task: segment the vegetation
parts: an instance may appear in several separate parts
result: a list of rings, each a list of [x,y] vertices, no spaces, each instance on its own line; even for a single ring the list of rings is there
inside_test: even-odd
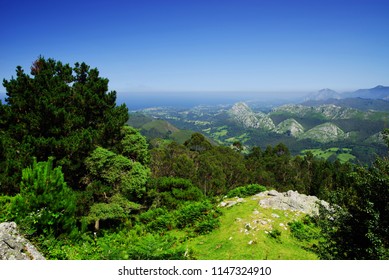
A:
[[[100,77],[98,71],[83,63],[70,67],[54,60],[39,57],[31,68],[31,75],[26,75],[21,67],[17,67],[17,77],[3,83],[7,91],[6,103],[0,106],[0,221],[15,221],[49,259],[324,259],[388,259],[388,245],[389,157],[377,158],[373,165],[365,167],[346,161],[344,157],[359,148],[341,146],[337,148],[325,147],[330,154],[318,158],[318,150],[310,150],[302,155],[293,155],[285,143],[247,148],[248,136],[253,131],[239,132],[235,138],[230,136],[234,126],[211,127],[209,122],[200,118],[198,124],[218,139],[228,139],[229,146],[217,145],[200,133],[192,133],[186,140],[179,143],[172,140],[148,139],[137,130],[127,124],[128,113],[124,105],[116,106],[116,92],[108,92],[108,80]],[[293,190],[331,202],[331,207],[321,211],[319,216],[311,218],[292,212],[259,208],[256,194],[267,189],[282,191]],[[245,203],[226,208],[218,207],[223,198],[232,199],[245,198]],[[157,121],[154,132],[162,136],[168,128],[172,134],[177,132],[165,122]],[[389,134],[387,129],[383,134],[387,143]],[[150,122],[138,115],[139,120],[146,124]],[[142,130],[152,131],[153,127],[143,126]],[[220,118],[227,117],[220,112]]]

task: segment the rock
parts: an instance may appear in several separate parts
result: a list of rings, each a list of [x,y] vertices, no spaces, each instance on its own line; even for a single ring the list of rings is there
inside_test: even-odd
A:
[[[220,207],[232,207],[232,206],[237,204],[239,202],[235,201],[224,201],[220,203],[219,206]]]
[[[328,203],[324,201],[320,200],[314,196],[309,196],[302,194],[300,194],[296,191],[291,190],[285,193],[279,193],[275,191],[269,191],[268,196],[263,198],[259,201],[259,205],[264,208],[280,209],[282,210],[299,211],[305,213],[309,215],[318,215],[319,209],[320,204],[328,209],[330,207]]]
[[[0,224],[0,260],[43,260],[45,259],[32,244],[21,235],[18,231],[16,223],[12,222],[5,222]]]
[[[238,123],[242,125],[243,127],[248,128],[261,128],[267,130],[271,130],[275,128],[275,126],[272,120],[268,115],[261,112],[256,113],[255,114],[247,104],[243,102],[240,102],[233,105],[233,106],[229,111],[230,116]]]
[[[280,216],[274,213],[273,213],[270,215],[274,218],[280,218]]]
[[[281,193],[279,193],[275,190],[271,190],[266,194],[269,196],[277,196]]]

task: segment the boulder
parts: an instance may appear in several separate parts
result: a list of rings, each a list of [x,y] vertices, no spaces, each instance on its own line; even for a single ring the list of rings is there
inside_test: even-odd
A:
[[[327,202],[320,200],[314,196],[309,196],[302,194],[300,194],[296,191],[289,190],[288,192],[284,193],[279,193],[275,191],[270,191],[259,201],[259,205],[264,208],[268,208],[286,210],[296,211],[300,211],[309,215],[317,215],[319,211],[319,206],[320,204],[329,209],[329,205]]]
[[[17,226],[15,222],[5,222],[0,224],[0,260],[43,260],[45,259],[39,251],[26,239],[18,232]]]

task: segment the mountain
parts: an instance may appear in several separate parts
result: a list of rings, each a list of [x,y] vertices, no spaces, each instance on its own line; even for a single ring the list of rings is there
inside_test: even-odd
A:
[[[363,111],[370,111],[368,110],[387,112],[389,111],[389,100],[375,99],[368,99],[357,97],[359,98],[355,98],[335,99],[333,98],[325,100],[309,100],[300,104],[306,106],[316,106],[332,104],[341,107],[345,107],[357,109]]]
[[[353,92],[346,93],[345,92],[344,97],[353,98],[360,97],[358,98],[377,99],[389,100],[389,87],[380,85],[379,85],[375,87],[370,89],[360,89]]]
[[[325,150],[335,148],[349,149],[349,153],[358,161],[369,164],[375,160],[377,154],[382,155],[387,154],[387,148],[379,134],[383,129],[389,126],[389,110],[371,110],[367,108],[386,108],[388,101],[359,99],[353,98],[335,101],[354,103],[366,110],[360,110],[340,105],[349,103],[329,104],[321,104],[325,101],[307,101],[309,106],[292,104],[280,106],[264,112],[253,108],[244,102],[238,102],[233,105],[213,106],[198,106],[190,109],[156,108],[141,111],[148,117],[140,116],[129,120],[136,126],[141,128],[141,132],[150,139],[157,137],[172,140],[177,139],[177,134],[180,133],[180,144],[191,136],[189,131],[201,133],[218,144],[229,146],[233,143],[239,141],[243,146],[243,152],[247,152],[254,146],[263,148],[283,143],[289,148],[291,153],[296,155],[307,149],[314,149]],[[160,120],[165,120],[180,131],[176,130]],[[342,153],[334,155],[340,157]],[[316,102],[321,105],[315,106]]]
[[[339,93],[333,90],[326,88],[310,94],[304,98],[304,102],[321,101],[329,100],[329,99],[333,100],[337,100],[349,98],[353,98],[374,99],[389,100],[389,87],[380,85],[369,89],[359,89],[353,92],[349,92]],[[334,104],[336,103],[331,103]]]
[[[312,93],[307,96],[306,95],[305,101],[312,100],[318,101],[320,100],[335,99],[339,99],[341,98],[341,94],[333,90],[326,88],[324,89],[322,89],[317,92]]]
[[[356,117],[360,115],[359,111],[354,109],[343,107],[337,106],[332,104],[316,106],[309,106],[289,104],[290,105],[284,105],[273,109],[270,115],[275,114],[289,114],[294,116],[303,117],[312,117],[325,119],[329,120],[334,119],[348,119]]]
[[[326,143],[334,141],[342,140],[348,137],[348,134],[347,134],[341,129],[336,125],[332,123],[325,123],[320,125],[319,125],[309,130],[303,134],[299,136],[299,139],[309,139],[322,143]]]
[[[261,112],[256,113],[255,114],[247,104],[243,102],[240,102],[233,105],[229,112],[230,116],[238,123],[242,124],[246,128],[262,128],[266,130],[270,130],[275,128],[273,121],[265,114]]]
[[[289,119],[287,119],[278,124],[274,130],[277,133],[281,134],[285,134],[289,136],[293,136],[296,137],[304,133],[304,127],[298,122],[295,119],[291,118]]]

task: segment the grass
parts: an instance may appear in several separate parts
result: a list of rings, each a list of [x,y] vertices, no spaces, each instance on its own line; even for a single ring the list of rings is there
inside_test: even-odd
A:
[[[310,260],[317,259],[317,256],[311,251],[304,249],[311,246],[314,242],[299,241],[291,235],[288,223],[297,219],[301,219],[303,214],[296,212],[261,208],[258,204],[258,198],[254,196],[245,198],[245,202],[233,206],[228,208],[222,208],[221,226],[209,234],[196,237],[187,241],[187,246],[192,249],[193,255],[196,259],[207,260],[260,260],[264,259],[279,260],[287,260],[291,259],[300,260]],[[280,232],[279,237],[274,238],[270,236],[272,232],[275,233]]]
[[[319,149],[309,149],[301,151],[301,154],[306,154],[307,152],[311,152],[314,156],[326,160],[330,157],[335,154],[340,162],[343,163],[354,160],[356,157],[350,153],[353,151],[349,148],[343,148],[341,149],[333,147],[334,148],[329,148],[325,150]]]

